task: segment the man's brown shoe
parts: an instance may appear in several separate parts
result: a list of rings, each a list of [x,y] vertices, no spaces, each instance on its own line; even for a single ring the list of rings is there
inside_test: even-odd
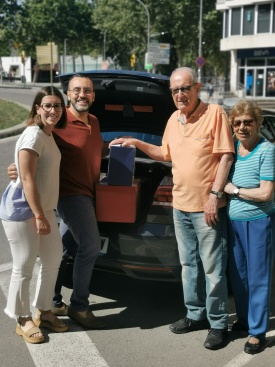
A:
[[[90,329],[101,329],[106,327],[105,323],[103,322],[102,318],[94,316],[93,312],[91,310],[83,311],[76,311],[68,307],[67,315],[72,319],[76,321],[82,326],[85,328]]]
[[[56,315],[57,316],[67,316],[68,307],[65,303],[61,303],[63,304],[59,307],[53,307],[52,309],[52,313]]]

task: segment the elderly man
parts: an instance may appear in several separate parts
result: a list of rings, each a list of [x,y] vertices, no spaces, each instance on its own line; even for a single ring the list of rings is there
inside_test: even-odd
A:
[[[177,111],[172,114],[167,124],[162,141],[162,146],[155,146],[133,138],[122,138],[114,140],[110,144],[134,145],[153,159],[164,161],[172,161],[173,186],[173,209],[175,230],[182,269],[182,280],[185,305],[187,309],[187,316],[171,325],[170,330],[175,333],[187,333],[192,331],[210,328],[204,346],[209,349],[215,350],[224,346],[226,341],[228,324],[226,268],[227,260],[227,238],[226,199],[223,191],[233,159],[234,147],[231,133],[225,111],[220,106],[213,104],[205,104],[199,98],[201,85],[198,81],[196,72],[189,68],[183,67],[175,70],[172,74],[170,80],[170,88]]]

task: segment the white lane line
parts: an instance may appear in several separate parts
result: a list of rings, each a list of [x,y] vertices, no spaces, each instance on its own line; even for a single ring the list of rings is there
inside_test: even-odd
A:
[[[69,332],[63,333],[59,333],[47,332],[47,329],[42,329],[46,339],[46,342],[38,345],[27,343],[26,344],[36,367],[55,367],[58,365],[64,365],[67,367],[73,367],[77,366],[82,367],[109,367],[109,366],[85,331],[79,326],[66,317],[66,322],[69,326]],[[12,263],[12,262],[0,265],[0,286],[7,299]],[[35,266],[30,292],[34,295],[39,265],[39,259],[38,259]],[[14,337],[19,337],[15,335]]]
[[[79,329],[73,327],[75,326],[70,323],[70,332],[62,333],[52,333],[48,334],[49,338],[49,342],[46,342],[39,345],[27,344],[29,350],[36,367],[53,367],[60,366],[73,367],[77,366],[82,367],[94,366],[92,367],[110,367],[101,355],[86,333],[79,326]],[[48,335],[44,332],[45,328],[43,331],[46,339]]]
[[[11,262],[4,264],[0,265],[0,272],[4,272],[8,270],[11,270],[12,268],[12,262]]]
[[[258,355],[251,355],[244,352],[242,352],[225,365],[222,367],[241,367],[245,366],[248,362],[256,356]],[[267,345],[271,343],[275,338],[275,330],[271,330],[273,331],[267,332],[266,336],[270,338]]]
[[[222,367],[241,367],[246,365],[254,356],[246,353],[244,352],[242,352],[225,365]]]

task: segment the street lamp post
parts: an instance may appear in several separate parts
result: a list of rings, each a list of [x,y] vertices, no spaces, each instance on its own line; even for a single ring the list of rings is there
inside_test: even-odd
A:
[[[67,53],[66,48],[66,43],[68,39],[65,38],[64,40],[63,55],[63,74],[66,74],[66,51]]]
[[[150,40],[150,14],[148,8],[141,0],[137,0],[140,4],[141,5],[143,6],[146,12],[147,16],[147,55],[149,56]]]
[[[203,0],[200,0],[200,10],[199,27],[199,41],[198,56],[201,57],[202,57],[202,16],[203,4]],[[198,71],[198,81],[201,82],[201,66],[199,66]]]
[[[1,85],[3,82],[3,72],[2,63],[2,59],[0,55],[0,73],[1,71],[0,81]]]
[[[107,30],[104,31],[103,46],[103,63],[106,59],[106,36]]]

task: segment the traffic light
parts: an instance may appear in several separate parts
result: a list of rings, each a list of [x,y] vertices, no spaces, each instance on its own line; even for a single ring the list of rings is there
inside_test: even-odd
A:
[[[24,65],[25,61],[25,52],[23,51],[22,50],[20,55],[21,59],[21,61]]]
[[[135,54],[132,54],[130,58],[130,65],[133,69],[134,67],[136,62],[136,58]]]

